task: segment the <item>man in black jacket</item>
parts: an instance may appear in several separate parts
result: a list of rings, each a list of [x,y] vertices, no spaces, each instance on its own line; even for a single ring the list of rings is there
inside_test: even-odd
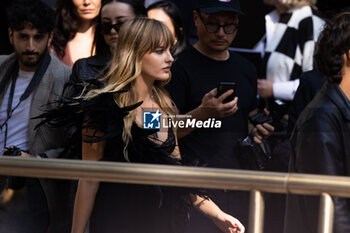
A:
[[[293,133],[291,139],[293,151],[289,168],[291,172],[350,176],[350,170],[350,80],[350,12],[346,12],[338,15],[327,25],[320,38],[315,56],[316,60],[316,64],[318,68],[327,80],[322,87],[320,91],[306,108],[300,116],[297,122]],[[317,232],[319,198],[314,196],[294,195],[288,195],[287,200],[286,220],[284,229],[284,233],[313,233]],[[342,198],[334,197],[334,205],[335,203],[333,233],[350,233],[350,204],[349,200]]]

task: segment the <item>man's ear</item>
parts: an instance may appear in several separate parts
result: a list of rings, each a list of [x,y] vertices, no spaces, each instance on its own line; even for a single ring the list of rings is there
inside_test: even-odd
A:
[[[13,45],[13,30],[10,28],[8,28],[8,34],[11,45]]]
[[[48,47],[52,46],[51,45],[52,40],[54,35],[54,32],[50,32],[49,34],[48,43]]]

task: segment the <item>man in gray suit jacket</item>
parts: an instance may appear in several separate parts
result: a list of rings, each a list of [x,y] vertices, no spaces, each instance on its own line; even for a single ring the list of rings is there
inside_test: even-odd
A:
[[[15,53],[7,56],[0,56],[0,156],[9,153],[8,147],[14,146],[19,149],[18,154],[23,157],[52,158],[57,158],[63,145],[63,133],[61,129],[56,129],[43,125],[34,131],[34,127],[41,121],[33,118],[55,107],[55,102],[62,93],[64,84],[69,78],[71,70],[56,58],[48,53],[48,47],[52,39],[55,19],[53,9],[38,0],[16,0],[8,10],[9,34],[10,41],[13,46]],[[16,198],[4,205],[0,212],[0,233],[6,232],[17,233],[54,233],[62,233],[69,232],[70,219],[69,200],[69,182],[47,179],[23,178],[23,186],[19,185],[18,180],[11,184],[10,188],[15,189]]]

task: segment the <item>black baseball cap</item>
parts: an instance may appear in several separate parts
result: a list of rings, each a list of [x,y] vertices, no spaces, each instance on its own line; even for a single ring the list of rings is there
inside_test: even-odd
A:
[[[202,12],[207,13],[207,14],[214,13],[222,11],[228,11],[243,15],[244,13],[241,11],[240,6],[239,0],[197,0],[196,3],[196,9],[198,9]]]

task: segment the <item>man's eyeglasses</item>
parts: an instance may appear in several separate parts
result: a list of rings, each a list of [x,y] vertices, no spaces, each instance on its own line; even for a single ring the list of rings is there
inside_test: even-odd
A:
[[[118,34],[119,32],[119,31],[124,22],[119,22],[115,24],[107,23],[102,23],[101,26],[101,32],[106,35],[110,34],[112,29],[113,28]]]
[[[238,23],[223,24],[211,23],[205,23],[200,13],[198,14],[200,19],[204,25],[208,33],[217,33],[222,27],[225,33],[226,34],[232,34],[236,31],[238,27]]]

